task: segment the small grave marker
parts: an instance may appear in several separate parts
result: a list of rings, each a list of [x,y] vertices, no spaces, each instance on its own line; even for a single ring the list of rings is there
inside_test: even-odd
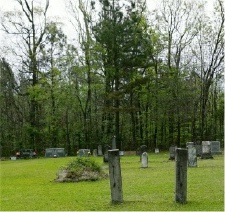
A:
[[[102,145],[98,145],[97,154],[98,156],[102,156],[103,155],[102,150]]]
[[[90,149],[79,149],[78,152],[77,156],[82,157],[86,157],[90,156]]]
[[[97,156],[97,149],[94,149],[93,152],[93,156]]]
[[[210,144],[211,150],[211,154],[214,155],[222,154],[221,150],[220,149],[220,141],[211,141]]]
[[[158,154],[159,152],[159,148],[155,148],[155,153]]]
[[[169,160],[175,160],[175,151],[177,148],[177,146],[173,145],[169,148],[169,151],[170,155]]]
[[[202,141],[202,152],[201,159],[213,159],[213,157],[211,153],[211,150],[210,141]]]
[[[106,145],[104,149],[104,153],[103,160],[104,162],[108,162],[108,150],[109,150],[112,148],[108,145]]]
[[[196,149],[196,153],[199,158],[202,154],[202,145],[198,144],[195,144],[194,146]]]
[[[194,144],[193,142],[189,142],[187,143],[188,157],[188,167],[197,167],[197,160],[196,147],[195,149]]]
[[[147,168],[148,166],[148,156],[147,152],[143,152],[145,153],[142,153],[142,161],[141,159],[142,168]]]

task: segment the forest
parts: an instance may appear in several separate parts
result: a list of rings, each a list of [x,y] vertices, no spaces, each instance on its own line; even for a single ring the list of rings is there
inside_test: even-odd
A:
[[[215,0],[211,13],[207,12],[205,2],[196,0],[160,0],[159,6],[153,10],[147,7],[146,0],[67,0],[67,6],[74,32],[74,39],[69,42],[68,36],[63,30],[62,23],[50,18],[48,14],[49,6],[55,1],[43,0],[13,0],[18,4],[15,10],[0,13],[1,19],[1,29],[10,39],[8,50],[12,56],[1,53],[0,68],[0,156],[10,156],[20,149],[25,148],[35,149],[39,155],[43,155],[46,148],[55,147],[64,147],[68,155],[75,155],[78,149],[83,148],[96,149],[99,144],[103,145],[110,144],[112,137],[116,136],[117,147],[121,150],[135,150],[143,144],[151,150],[157,147],[161,150],[168,150],[172,144],[185,148],[187,142],[200,143],[205,140],[219,140],[224,145],[224,24],[224,5],[222,0]]]

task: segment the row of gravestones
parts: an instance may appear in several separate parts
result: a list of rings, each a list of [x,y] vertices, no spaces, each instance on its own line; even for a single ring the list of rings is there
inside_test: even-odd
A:
[[[192,142],[188,142],[186,145],[188,152],[188,166],[191,167],[196,167],[197,165],[197,157],[199,157],[202,159],[213,159],[213,155],[219,154],[223,154],[222,153],[220,150],[220,142],[218,141],[202,141],[202,145],[196,145]],[[170,160],[174,160],[175,158],[175,151],[177,147],[175,146],[171,146],[169,150],[170,154]]]
[[[218,141],[202,141],[202,145],[197,145],[192,142],[187,142],[186,146],[188,150],[188,165],[189,167],[193,167],[197,166],[197,157],[201,157],[201,159],[211,159],[214,157],[211,155],[219,154],[223,154],[220,150],[220,142]],[[115,135],[112,139],[112,149],[111,146],[107,145],[104,148],[104,150],[102,150],[102,145],[98,145],[98,149],[94,149],[93,152],[93,156],[103,156],[103,160],[104,162],[108,162],[108,150],[115,149],[116,149],[116,142]],[[142,163],[142,167],[144,168],[148,167],[147,162],[146,163],[148,157],[147,152],[147,146],[145,145],[141,145],[139,149],[138,155],[140,155],[140,160]],[[78,156],[89,156],[90,154],[90,149],[80,149],[78,152]],[[169,149],[170,155],[170,160],[174,160],[175,158],[175,151],[177,147],[172,145]],[[143,153],[145,153],[144,155],[143,157]]]

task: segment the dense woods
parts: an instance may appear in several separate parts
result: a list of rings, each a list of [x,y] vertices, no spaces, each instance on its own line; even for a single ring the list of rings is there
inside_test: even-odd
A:
[[[12,51],[13,59],[6,55],[1,54],[0,67],[0,147],[2,156],[8,156],[23,148],[31,148],[36,150],[40,155],[44,153],[45,148],[54,147],[64,147],[69,155],[74,155],[79,148],[85,148],[96,149],[98,144],[106,145],[111,143],[111,139],[115,135],[118,148],[122,150],[135,150],[144,143],[151,150],[157,147],[161,149],[168,149],[170,145],[175,144],[181,147],[192,141],[198,143],[204,140],[220,140],[223,147],[224,129],[224,81],[223,77],[224,57],[224,8],[222,0],[215,0],[214,4],[213,15],[207,13],[204,4],[196,0],[161,0],[158,8],[154,10],[148,9],[145,1],[139,0],[78,0],[70,0],[67,6],[74,26],[74,40],[69,42],[61,24],[53,21],[48,16],[49,5],[55,1],[42,1],[43,4],[35,0],[16,0],[18,7],[16,12],[8,11],[1,14],[1,28],[13,41],[7,48]]]

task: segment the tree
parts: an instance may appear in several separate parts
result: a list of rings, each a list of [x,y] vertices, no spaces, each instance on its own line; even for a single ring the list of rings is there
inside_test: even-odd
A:
[[[138,135],[143,143],[143,133],[141,119],[141,114],[139,98],[138,90],[137,88],[146,83],[148,77],[144,78],[145,73],[148,67],[152,65],[152,43],[150,29],[149,29],[144,15],[145,5],[142,1],[127,1],[122,4],[118,1],[100,1],[102,9],[100,18],[93,28],[96,41],[101,47],[102,68],[105,81],[105,93],[103,123],[103,132],[110,137],[115,133],[117,141],[117,146],[121,149],[121,113],[126,111],[131,114],[133,138],[134,142],[136,141],[136,133],[138,129]],[[129,96],[129,102],[126,101],[126,96]],[[139,123],[136,122],[137,119]]]
[[[49,0],[46,0],[46,4],[44,8],[39,6],[35,6],[34,0],[30,2],[27,0],[16,0],[20,6],[21,10],[14,13],[12,12],[6,12],[2,24],[2,26],[7,33],[15,35],[19,37],[20,39],[17,45],[18,46],[20,53],[22,49],[23,54],[19,53],[22,61],[23,66],[23,70],[21,70],[24,74],[26,73],[31,86],[28,92],[30,99],[30,121],[29,119],[30,127],[29,131],[30,135],[30,145],[35,149],[38,143],[41,139],[40,132],[40,120],[41,106],[36,99],[35,92],[33,89],[37,86],[39,79],[40,72],[39,71],[38,60],[39,50],[45,34],[46,26],[47,12],[49,4]],[[38,24],[38,19],[40,21]]]
[[[212,83],[216,80],[216,76],[218,76],[222,73],[224,61],[224,7],[221,0],[216,0],[214,20],[210,20],[208,17],[202,16],[199,19],[199,28],[198,45],[199,49],[197,54],[196,50],[192,50],[195,54],[196,58],[199,62],[201,70],[200,74],[201,84],[201,140],[208,139],[209,133],[206,127],[205,123],[207,119],[208,110],[207,109],[207,104],[208,106],[210,87],[214,84]]]
[[[198,18],[200,17],[199,10],[202,6],[202,5],[193,1],[178,0],[174,1],[167,0],[163,0],[160,8],[155,11],[153,18],[152,23],[155,27],[157,31],[161,36],[163,45],[164,47],[159,56],[163,59],[165,66],[161,68],[161,73],[166,76],[167,80],[165,79],[166,86],[168,90],[168,94],[167,98],[170,99],[167,104],[168,106],[168,115],[169,145],[175,142],[178,147],[181,143],[182,117],[182,105],[184,105],[185,99],[184,100],[185,93],[181,93],[183,90],[183,76],[188,75],[187,70],[187,66],[191,60],[188,56],[188,52],[190,52],[190,46],[193,42],[198,33],[196,29]]]
[[[18,148],[18,145],[21,141],[22,140],[19,127],[21,126],[17,123],[21,123],[22,120],[21,113],[21,112],[18,106],[16,95],[17,85],[13,72],[8,62],[3,58],[0,61],[0,106],[1,104],[0,111],[0,130],[1,128],[0,135],[0,146],[2,147],[3,151],[3,156],[8,156],[6,155],[10,154]]]

